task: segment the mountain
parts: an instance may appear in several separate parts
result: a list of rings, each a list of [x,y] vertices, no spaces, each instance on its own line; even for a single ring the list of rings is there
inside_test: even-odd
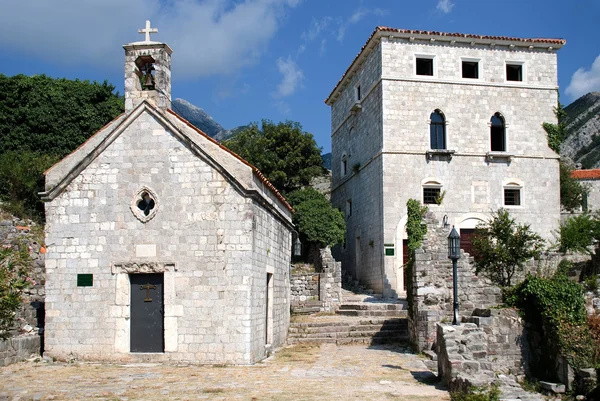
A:
[[[332,154],[330,153],[325,153],[327,154],[322,154],[323,163],[323,167],[324,167],[329,170],[331,170],[331,158]]]
[[[566,124],[567,137],[561,146],[561,156],[567,157],[576,163],[581,163],[584,169],[595,168],[600,168],[600,92],[591,92],[579,98],[565,108],[566,116],[565,124]]]
[[[207,113],[202,109],[190,103],[183,99],[177,98],[172,103],[172,110],[211,137],[221,142],[227,139],[245,127],[237,127],[232,130],[227,130],[217,122]]]

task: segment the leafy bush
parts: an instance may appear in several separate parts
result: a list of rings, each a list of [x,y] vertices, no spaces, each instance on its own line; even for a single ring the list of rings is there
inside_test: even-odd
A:
[[[532,232],[529,225],[515,223],[506,209],[499,209],[486,224],[476,228],[473,240],[473,249],[478,256],[475,262],[476,274],[482,273],[494,283],[502,287],[511,286],[512,279],[517,271],[522,271],[524,266],[527,261],[540,255],[544,241],[540,236]]]
[[[408,249],[409,255],[408,262],[404,267],[406,274],[407,300],[409,308],[412,310],[413,300],[413,294],[412,271],[414,263],[414,251],[419,248],[425,235],[427,232],[427,226],[423,223],[423,219],[427,211],[427,207],[420,204],[420,202],[414,199],[409,199],[407,202],[407,223],[406,228],[408,240]]]
[[[288,196],[288,200],[294,208],[296,213],[293,216],[293,221],[297,227],[302,241],[306,241],[317,243],[321,246],[331,246],[343,242],[345,233],[345,223],[343,213],[336,209],[332,208],[330,203],[325,196],[313,188],[308,187],[303,189],[293,192]]]
[[[586,291],[590,291],[592,292],[597,290],[598,288],[598,277],[596,274],[592,274],[584,279],[583,284],[584,287]]]
[[[583,196],[586,190],[584,186],[578,181],[572,178],[572,168],[562,161],[561,161],[559,166],[560,170],[560,201],[563,208],[571,212],[580,208],[583,203]]]
[[[0,339],[6,339],[15,325],[16,319],[16,313],[21,306],[22,302],[23,291],[32,284],[32,280],[28,277],[30,259],[28,249],[25,245],[20,245],[10,246],[0,246]]]
[[[588,213],[569,218],[560,225],[559,251],[564,253],[568,251],[591,253],[590,248],[600,236],[600,222],[597,216]]]
[[[44,207],[37,193],[44,190],[44,179],[43,172],[55,163],[58,159],[58,157],[45,154],[36,153],[25,151],[22,152],[10,151],[0,155],[0,199],[8,204],[5,207],[6,210],[20,217],[26,216],[41,220],[44,214]]]
[[[538,332],[542,334],[542,341],[545,341],[545,349],[541,351],[540,356],[543,360],[537,362],[536,366],[551,370],[544,372],[536,372],[542,375],[551,376],[555,374],[552,370],[555,365],[554,357],[559,354],[563,355],[572,367],[583,368],[595,366],[598,356],[597,347],[592,339],[592,335],[588,327],[584,294],[582,286],[568,278],[565,273],[569,268],[570,262],[565,262],[553,277],[547,278],[529,276],[512,290],[506,298],[505,302],[520,309],[525,319]]]

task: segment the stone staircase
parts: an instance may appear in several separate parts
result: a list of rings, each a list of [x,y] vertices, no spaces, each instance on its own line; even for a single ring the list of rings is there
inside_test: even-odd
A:
[[[365,294],[348,296],[346,293],[345,300],[335,314],[326,315],[320,314],[299,317],[295,317],[290,325],[287,342],[291,344],[302,343],[334,343],[339,345],[346,344],[378,344],[401,343],[409,341],[406,301],[392,299],[388,300],[375,295]]]

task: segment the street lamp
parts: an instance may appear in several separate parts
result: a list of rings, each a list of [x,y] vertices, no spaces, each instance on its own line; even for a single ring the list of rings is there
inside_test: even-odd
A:
[[[299,239],[298,235],[296,235],[296,238],[293,245],[293,255],[297,257],[301,256],[302,252],[302,245]]]
[[[452,260],[453,264],[453,310],[454,312],[453,325],[459,325],[460,323],[458,315],[458,311],[459,305],[458,301],[457,278],[457,261],[460,257],[460,236],[453,226],[453,227],[448,238],[448,258]]]

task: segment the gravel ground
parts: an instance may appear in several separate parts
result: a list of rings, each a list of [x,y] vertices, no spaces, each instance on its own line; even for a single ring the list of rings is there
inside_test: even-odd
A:
[[[279,350],[273,357],[253,366],[209,366],[142,364],[124,365],[75,362],[69,364],[63,363],[25,362],[0,368],[0,400],[238,400],[260,401],[349,400],[407,400],[436,401],[449,400],[449,396],[420,358],[399,346],[338,346],[331,344],[316,345],[300,345]]]

